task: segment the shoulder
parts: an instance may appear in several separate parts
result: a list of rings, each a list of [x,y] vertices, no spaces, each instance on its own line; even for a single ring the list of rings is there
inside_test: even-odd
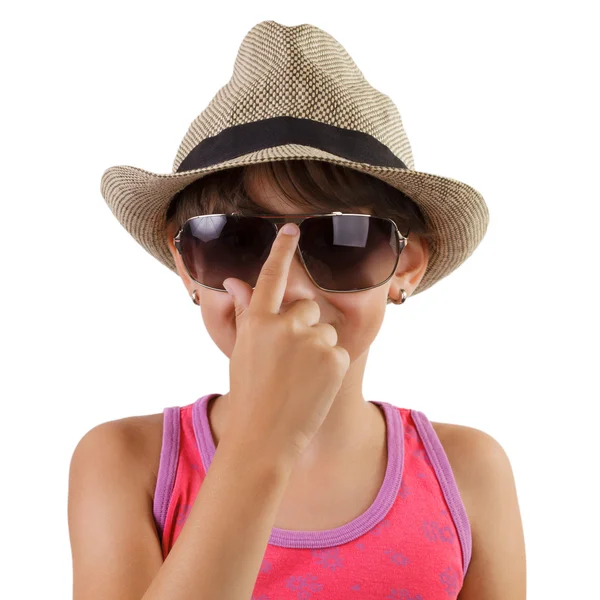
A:
[[[446,423],[431,422],[449,461],[455,479],[471,524],[474,525],[483,501],[482,495],[494,481],[503,481],[508,477],[512,477],[512,471],[509,459],[503,447],[494,437],[479,429],[461,425]]]
[[[140,483],[152,498],[153,497],[157,479],[162,445],[163,421],[163,413],[128,417],[105,422],[95,426],[86,433],[78,443],[75,453],[86,454],[102,452],[103,455],[110,454],[117,460],[121,460],[123,464],[127,464],[130,472],[134,472],[139,478]]]
[[[507,454],[501,444],[489,434],[479,429],[461,425],[446,423],[431,422],[434,429],[444,449],[456,477],[460,478],[464,484],[475,484],[481,481],[481,477],[490,473],[490,465],[505,470],[510,467],[510,462]]]
[[[459,596],[459,600],[469,600],[476,598],[525,598],[526,565],[524,536],[513,470],[507,453],[497,440],[485,432],[475,428],[452,424],[431,422],[447,456],[469,518],[472,536],[472,556],[463,587]]]
[[[74,450],[69,468],[67,517],[73,564],[73,582],[74,598],[89,597],[92,589],[96,598],[122,598],[126,588],[132,597],[140,598],[163,561],[161,544],[153,512],[153,506],[148,493],[150,479],[147,452],[149,424],[146,418],[132,418],[106,422],[95,426],[82,436]]]

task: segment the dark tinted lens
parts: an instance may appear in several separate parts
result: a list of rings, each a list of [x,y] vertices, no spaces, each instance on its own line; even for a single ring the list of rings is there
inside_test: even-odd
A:
[[[363,215],[340,215],[327,217],[310,217],[301,224],[300,248],[310,274],[318,285],[328,290],[345,291],[357,291],[375,286],[382,283],[392,275],[397,263],[400,247],[393,222],[382,218]]]
[[[254,287],[261,269],[269,254],[276,232],[272,223],[265,219],[249,217],[237,217],[226,215],[207,215],[187,221],[181,236],[182,258],[192,277],[202,284],[218,289],[223,289],[222,282],[229,277],[239,278]]]

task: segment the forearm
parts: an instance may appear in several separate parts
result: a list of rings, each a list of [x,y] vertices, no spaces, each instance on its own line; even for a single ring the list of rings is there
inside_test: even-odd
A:
[[[292,461],[271,459],[265,452],[254,452],[251,444],[228,445],[223,438],[218,446],[212,462],[183,528],[156,577],[141,600],[250,600],[276,515],[292,469]]]

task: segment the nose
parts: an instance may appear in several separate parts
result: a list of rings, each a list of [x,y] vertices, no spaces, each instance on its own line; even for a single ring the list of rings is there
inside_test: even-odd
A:
[[[307,271],[299,255],[299,251],[297,249],[290,264],[287,280],[284,293],[282,300],[282,306],[290,303],[296,300],[305,298],[316,299],[319,294],[324,292],[314,284]]]

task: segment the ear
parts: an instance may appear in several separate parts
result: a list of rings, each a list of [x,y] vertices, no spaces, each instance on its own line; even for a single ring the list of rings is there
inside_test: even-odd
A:
[[[429,244],[426,238],[424,238],[415,233],[409,233],[408,242],[402,251],[400,255],[396,271],[391,280],[389,291],[389,295],[393,298],[398,298],[401,294],[401,289],[406,290],[407,295],[410,296],[420,283],[426,271],[429,259]]]
[[[190,277],[183,263],[181,255],[177,249],[173,240],[173,238],[177,232],[177,226],[172,222],[167,225],[165,232],[169,249],[173,257],[177,271],[189,295],[196,289],[199,287]]]
[[[165,230],[165,234],[169,248],[174,258],[179,254],[175,246],[173,239],[176,233],[176,224],[172,221],[167,224]]]

